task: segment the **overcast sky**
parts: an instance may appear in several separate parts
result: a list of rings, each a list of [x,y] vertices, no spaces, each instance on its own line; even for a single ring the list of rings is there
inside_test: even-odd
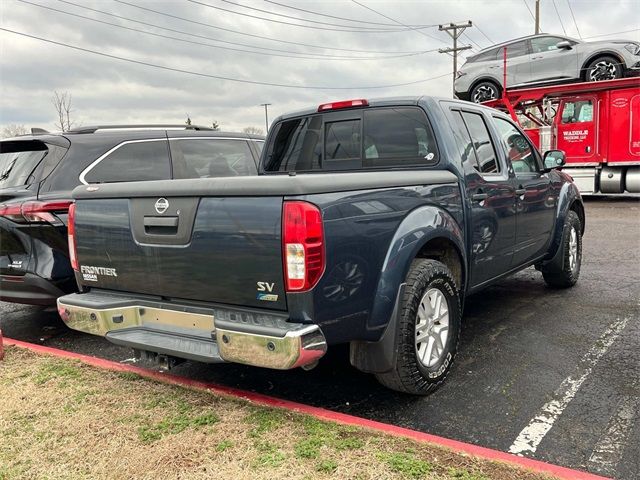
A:
[[[41,38],[131,60],[218,77],[285,85],[280,87],[231,81],[160,69],[103,56],[0,31],[0,127],[15,123],[53,129],[56,119],[51,100],[54,90],[72,94],[73,119],[79,124],[184,122],[188,115],[196,124],[209,125],[215,120],[226,130],[238,130],[250,125],[264,128],[264,111],[260,103],[270,103],[269,116],[337,99],[426,94],[451,96],[452,58],[435,50],[452,45],[448,35],[436,28],[409,30],[368,8],[406,25],[426,25],[471,20],[478,26],[468,29],[460,42],[478,48],[534,32],[534,22],[526,4],[533,10],[535,0],[470,1],[411,1],[347,0],[315,1],[277,0],[175,0],[169,1],[125,0],[0,0],[1,27]],[[575,24],[566,0],[554,0],[541,0],[541,25],[544,32],[564,34],[559,16],[569,37],[588,37],[636,29],[636,31],[597,39],[618,38],[640,40],[640,0],[569,0],[576,20]],[[372,89],[362,88],[422,81],[411,85]],[[294,87],[349,87],[342,90]],[[155,36],[127,29],[153,32]]]

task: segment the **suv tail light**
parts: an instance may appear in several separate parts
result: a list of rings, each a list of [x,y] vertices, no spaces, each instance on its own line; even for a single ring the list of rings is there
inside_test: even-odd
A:
[[[351,100],[341,101],[323,104],[319,105],[318,112],[322,112],[327,111],[341,109],[356,107],[369,106],[368,100],[364,99],[355,99]]]
[[[76,206],[74,202],[69,206],[68,213],[68,227],[67,225],[68,240],[69,256],[71,265],[74,271],[79,271],[79,267],[77,257],[76,247],[75,230],[75,210]]]
[[[69,200],[55,200],[53,201],[31,201],[20,204],[4,205],[0,205],[0,216],[4,217],[17,223],[40,223],[63,224],[54,214],[54,212],[66,213],[73,201]]]
[[[312,289],[317,283],[323,274],[325,267],[324,236],[321,211],[317,206],[304,201],[285,201],[283,208],[283,245],[284,269],[286,284],[286,291],[306,291]]]

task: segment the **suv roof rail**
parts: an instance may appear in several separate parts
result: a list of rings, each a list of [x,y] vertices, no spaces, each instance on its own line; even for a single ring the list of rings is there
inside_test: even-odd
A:
[[[94,133],[101,130],[168,130],[166,129],[174,130],[178,130],[182,129],[187,130],[213,130],[213,128],[204,126],[179,124],[138,124],[134,125],[105,125],[81,127],[75,128],[64,133],[79,134]]]
[[[37,135],[50,133],[50,132],[42,128],[34,127],[30,128],[32,136],[33,135]]]

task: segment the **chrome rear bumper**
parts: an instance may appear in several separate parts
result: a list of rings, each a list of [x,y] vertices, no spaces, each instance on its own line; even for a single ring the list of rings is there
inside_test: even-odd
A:
[[[92,293],[73,294],[58,298],[58,311],[62,319],[70,328],[103,337],[116,344],[167,355],[210,363],[231,362],[275,369],[290,369],[315,363],[326,353],[327,347],[325,338],[318,325],[287,322],[286,315],[214,307],[206,308],[112,294]]]

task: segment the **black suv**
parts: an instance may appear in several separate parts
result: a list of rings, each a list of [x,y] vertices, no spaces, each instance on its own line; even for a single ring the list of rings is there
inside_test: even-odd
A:
[[[150,180],[253,175],[257,173],[257,163],[264,141],[262,136],[219,132],[205,127],[176,125],[111,126],[85,127],[62,133],[51,133],[35,128],[31,134],[0,141],[0,300],[39,305],[54,305],[57,297],[77,290],[68,254],[66,224],[72,189],[81,184]]]

